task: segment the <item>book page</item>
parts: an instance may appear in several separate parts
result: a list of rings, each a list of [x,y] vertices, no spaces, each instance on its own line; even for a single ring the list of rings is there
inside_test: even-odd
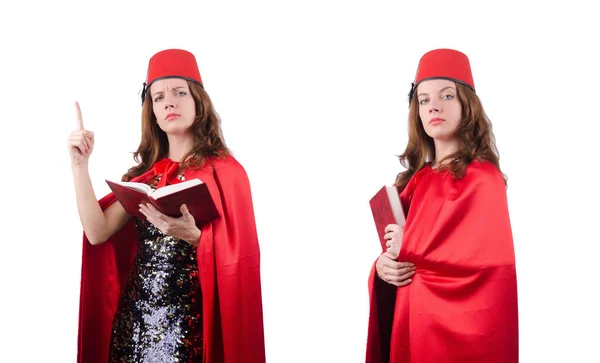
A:
[[[405,226],[405,217],[397,189],[395,186],[387,186],[386,188],[391,207],[397,224],[401,226]]]
[[[152,193],[152,188],[148,185],[144,183],[134,182],[126,182],[114,181],[113,183],[121,185],[132,189],[137,190],[143,193],[150,194]]]
[[[176,192],[204,183],[200,180],[196,178],[181,183],[168,185],[164,187],[158,189],[152,193],[153,198],[157,199],[164,196],[176,193]]]

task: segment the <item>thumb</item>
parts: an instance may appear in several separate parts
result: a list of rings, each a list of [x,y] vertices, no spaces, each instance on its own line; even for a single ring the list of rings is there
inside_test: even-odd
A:
[[[393,246],[389,248],[388,248],[385,253],[389,258],[393,260],[397,260],[399,256],[399,247],[397,246]]]
[[[185,204],[182,204],[180,208],[180,210],[183,216],[187,218],[192,216],[191,215],[187,207]]]

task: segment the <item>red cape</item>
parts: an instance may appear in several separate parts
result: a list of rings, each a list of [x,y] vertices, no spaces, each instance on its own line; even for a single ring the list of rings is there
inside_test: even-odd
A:
[[[243,168],[232,156],[222,159],[210,159],[202,169],[184,171],[186,181],[195,177],[205,182],[221,216],[216,220],[203,226],[197,253],[203,304],[203,323],[205,362],[218,363],[265,362],[262,303],[261,293],[259,248],[249,182]],[[91,246],[84,234],[78,337],[78,363],[107,362],[113,315],[116,310],[121,288],[124,284],[133,262],[137,247],[138,234],[132,217],[127,225],[101,245]],[[146,181],[157,173],[153,168],[131,181]],[[104,210],[115,201],[112,193],[99,200]]]
[[[417,266],[417,272],[408,286],[397,288],[378,279],[374,265],[369,279],[370,311],[366,363],[388,362],[395,363],[455,362],[508,363],[518,362],[518,321],[517,288],[514,249],[507,204],[505,184],[499,171],[489,162],[473,162],[467,169],[465,177],[455,181],[447,172],[435,172],[428,166],[417,172],[400,195],[407,217],[402,244],[398,261],[411,261]]]

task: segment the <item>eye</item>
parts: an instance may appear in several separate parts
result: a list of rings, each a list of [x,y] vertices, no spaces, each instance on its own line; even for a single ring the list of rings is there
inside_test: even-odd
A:
[[[188,94],[184,91],[179,91],[175,94],[179,96],[184,96]]]
[[[154,100],[154,102],[158,102],[158,101],[162,100],[162,96],[157,96]]]
[[[419,101],[420,106],[421,105],[424,105],[428,103],[430,101],[427,99],[423,99]]]
[[[446,100],[450,100],[454,98],[454,95],[450,94],[449,94],[442,96],[442,99]]]

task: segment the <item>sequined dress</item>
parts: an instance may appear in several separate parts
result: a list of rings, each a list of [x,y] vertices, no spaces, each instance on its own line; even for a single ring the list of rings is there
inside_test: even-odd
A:
[[[125,287],[122,291],[117,311],[114,318],[110,346],[109,362],[137,362],[152,363],[181,362],[202,362],[202,304],[195,247],[186,242],[164,234],[147,221],[136,218],[136,225],[139,235],[137,253]],[[154,187],[158,181],[157,177],[148,183]]]

